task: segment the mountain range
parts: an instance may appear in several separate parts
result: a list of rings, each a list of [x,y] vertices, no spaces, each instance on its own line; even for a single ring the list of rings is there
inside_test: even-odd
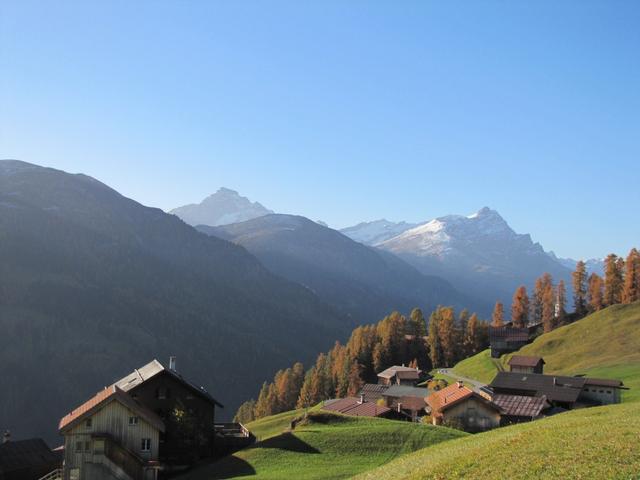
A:
[[[165,359],[176,354],[182,374],[205,387],[225,406],[220,419],[231,418],[240,402],[256,394],[255,389],[276,370],[299,360],[308,362],[352,330],[350,322],[323,301],[309,289],[272,273],[241,246],[199,232],[173,215],[141,205],[92,178],[16,161],[0,161],[0,384],[0,425],[11,430],[16,438],[40,436],[54,444],[60,441],[56,433],[57,420],[102,388],[153,358]]]

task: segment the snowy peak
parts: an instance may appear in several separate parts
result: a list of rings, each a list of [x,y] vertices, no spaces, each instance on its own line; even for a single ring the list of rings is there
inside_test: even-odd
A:
[[[194,226],[199,225],[220,226],[249,220],[273,213],[273,212],[257,202],[252,202],[247,198],[240,195],[237,191],[222,187],[215,193],[207,197],[200,204],[190,204],[171,210],[170,213],[175,214],[187,223]]]
[[[376,221],[365,222],[340,230],[345,235],[355,241],[368,245],[374,245],[396,236],[416,226],[417,225],[405,222],[392,222],[385,219],[375,220]]]

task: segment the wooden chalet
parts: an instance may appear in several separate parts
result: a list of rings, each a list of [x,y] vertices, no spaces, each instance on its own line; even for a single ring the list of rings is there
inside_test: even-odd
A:
[[[500,424],[501,426],[535,420],[543,417],[545,412],[551,408],[551,404],[547,401],[546,396],[536,397],[500,394],[496,394],[492,396],[491,401],[501,409],[501,417]]]
[[[6,432],[0,445],[0,480],[31,480],[38,479],[48,474],[61,468],[62,464],[62,460],[61,456],[51,450],[43,440],[38,438],[16,441],[12,441],[9,432]]]
[[[406,367],[404,366],[393,366],[386,369],[378,374],[378,384],[385,385],[400,385],[413,386],[420,380],[422,371],[417,368]]]
[[[377,404],[372,402],[365,402],[362,398],[348,397],[347,398],[328,400],[324,402],[322,410],[339,413],[351,416],[378,417],[388,417],[392,416],[393,411],[389,408]]]
[[[477,432],[492,429],[500,425],[502,411],[500,407],[464,385],[459,381],[447,387],[434,392],[426,398],[433,425],[447,425],[470,432]]]
[[[505,326],[497,327],[489,326],[489,335],[491,354],[492,358],[497,358],[506,353],[510,353],[518,350],[524,346],[532,340],[533,336],[531,328],[518,328],[510,326]]]
[[[545,362],[542,357],[534,356],[514,355],[509,359],[508,363],[511,372],[524,373],[533,373],[542,374]]]
[[[412,421],[417,421],[418,417],[424,416],[426,406],[425,399],[430,393],[429,389],[402,385],[393,385],[381,393],[387,407],[396,411]]]
[[[377,384],[367,384],[369,383],[363,385],[363,386],[357,396],[363,398],[363,401],[368,402],[374,402],[374,403],[383,398],[383,394],[391,387],[389,385]]]

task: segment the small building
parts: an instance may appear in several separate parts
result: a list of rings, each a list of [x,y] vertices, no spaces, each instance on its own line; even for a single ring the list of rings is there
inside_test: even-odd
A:
[[[61,467],[62,465],[62,460],[60,456],[51,450],[43,440],[38,438],[16,441],[12,441],[9,432],[6,432],[0,446],[0,479],[5,480],[31,480],[38,479]]]
[[[535,420],[544,416],[544,412],[552,406],[547,400],[545,396],[537,397],[501,394],[497,394],[492,396],[492,402],[501,409],[501,426]]]
[[[501,419],[501,411],[500,407],[467,387],[459,381],[441,390],[434,392],[426,398],[433,425],[445,425],[461,429],[470,432],[476,432],[485,431],[499,426]]]
[[[165,432],[165,425],[160,417],[136,401],[128,394],[116,386],[111,386],[99,392],[92,398],[72,411],[60,420],[59,431],[64,437],[64,480],[106,480],[117,479],[156,480],[159,468],[159,441],[161,432]]]
[[[426,396],[430,394],[430,390],[425,388],[421,388],[403,385],[393,385],[381,394],[387,407],[405,415],[409,419],[416,422],[419,416],[424,416],[426,404],[425,401]]]
[[[420,380],[421,370],[417,368],[406,367],[404,366],[393,366],[386,369],[378,374],[378,384],[385,385],[402,385],[413,386]]]
[[[535,373],[542,374],[545,362],[542,357],[534,356],[514,355],[509,359],[508,363],[511,372],[524,373]]]
[[[374,403],[383,398],[383,394],[391,387],[389,385],[377,384],[367,384],[363,385],[363,386],[358,394],[358,397],[362,397],[365,402],[374,402]]]
[[[489,328],[489,338],[492,358],[497,358],[506,353],[510,353],[518,350],[527,344],[532,339],[532,335],[530,332],[530,328],[518,328],[510,326],[495,327],[491,326]]]
[[[388,417],[392,415],[392,410],[384,406],[378,405],[372,402],[364,402],[362,398],[348,397],[347,398],[330,400],[325,401],[322,410],[330,411],[352,416],[377,417]]]
[[[616,404],[621,402],[621,390],[627,390],[622,381],[616,380],[592,378],[586,377],[584,385],[581,394],[580,399],[597,404],[601,405]]]

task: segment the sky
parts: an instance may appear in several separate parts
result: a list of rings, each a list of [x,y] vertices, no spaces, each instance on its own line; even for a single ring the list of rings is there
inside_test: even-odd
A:
[[[4,0],[0,5],[0,156],[91,175],[141,203],[166,209],[198,201],[225,185],[278,212],[300,214],[338,228],[373,219],[421,221],[452,213],[469,214],[486,205],[499,211],[518,233],[529,233],[548,250],[575,258],[601,257],[610,252],[625,254],[640,242],[640,2],[636,1],[345,1],[290,2],[268,1],[56,1]]]

